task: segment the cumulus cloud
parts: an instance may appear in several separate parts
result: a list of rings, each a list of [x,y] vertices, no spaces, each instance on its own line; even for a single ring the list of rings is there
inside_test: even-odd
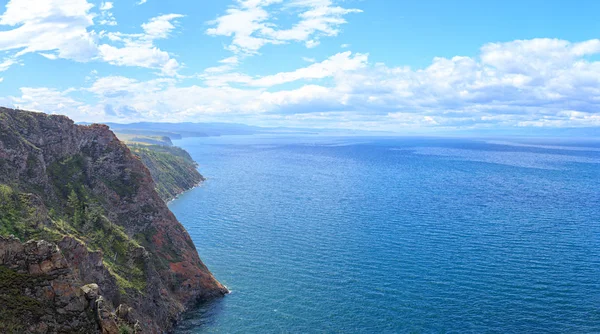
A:
[[[228,83],[235,83],[250,87],[242,91],[252,93],[251,99],[244,93],[244,103],[253,106],[255,112],[290,116],[307,114],[330,115],[329,121],[339,126],[339,113],[345,114],[344,126],[350,126],[349,119],[354,119],[354,127],[375,126],[386,128],[413,126],[428,127],[546,126],[585,126],[600,125],[600,63],[587,58],[600,52],[597,40],[574,43],[549,38],[483,45],[479,57],[436,58],[425,68],[394,67],[370,63],[366,54],[345,52],[334,55],[323,61],[292,71],[261,77],[252,77],[238,73],[225,73],[212,79],[221,78],[220,87],[229,89]],[[331,77],[333,82],[326,85],[307,84],[296,89],[269,91],[275,86],[291,82],[302,82]],[[234,110],[240,106],[232,95],[229,109]]]
[[[356,70],[365,67],[368,59],[368,55],[358,53],[353,55],[349,51],[334,55],[322,62],[313,64],[307,67],[302,68],[289,72],[283,72],[255,79],[248,83],[250,86],[268,87],[301,80],[320,79],[333,76],[337,73]]]
[[[63,105],[121,119],[133,117],[156,120],[184,121],[204,119],[236,119],[268,124],[390,130],[422,128],[458,128],[566,126],[600,126],[600,62],[594,59],[600,52],[600,40],[574,42],[552,39],[533,39],[483,45],[477,57],[434,58],[429,66],[418,69],[370,62],[367,54],[343,52],[294,70],[263,76],[253,76],[236,71],[240,59],[236,56],[222,59],[217,67],[207,70],[200,76],[205,85],[183,85],[180,78],[161,78],[145,81],[122,77],[97,78],[85,91],[94,95],[96,102],[82,105],[73,102],[69,92],[50,92],[52,105]],[[33,102],[31,91],[23,91],[23,96],[14,99],[15,103]]]
[[[180,14],[166,14],[150,19],[149,22],[142,24],[142,27],[145,33],[145,38],[151,40],[160,39],[164,39],[168,37],[171,32],[175,29],[175,27],[172,22],[173,20],[184,17]]]
[[[201,115],[226,115],[232,113],[242,114],[259,111],[254,99],[258,91],[238,89],[227,87],[205,87],[197,86],[177,87],[177,79],[165,78],[143,81],[117,76],[98,78],[86,91],[93,93],[98,100],[98,104],[92,109],[105,111],[108,104],[111,115],[121,119],[136,120],[140,117],[153,120],[177,120],[181,121],[195,118]],[[136,111],[136,118],[131,118],[131,111]]]
[[[0,51],[14,51],[13,56],[18,57],[28,53],[43,52],[50,57],[69,59],[77,61],[87,61],[97,56],[96,35],[86,29],[93,25],[94,14],[90,12],[93,6],[85,0],[10,0],[6,5],[6,10],[0,17],[0,25],[10,27],[6,30],[0,31]]]
[[[168,38],[175,28],[173,22],[184,15],[168,14],[152,18],[141,26],[143,33],[131,34],[103,31],[99,33],[94,30],[94,20],[101,25],[115,26],[117,22],[110,11],[114,6],[113,2],[102,2],[96,8],[99,12],[92,12],[95,6],[86,0],[10,0],[6,5],[6,10],[0,17],[0,26],[5,26],[10,28],[0,31],[0,51],[7,51],[10,55],[0,66],[0,71],[5,70],[12,65],[18,63],[17,58],[29,53],[37,53],[50,60],[67,59],[79,62],[102,61],[119,66],[134,66],[159,70],[162,75],[175,76],[181,66],[169,53],[160,49],[153,44],[155,40]]]
[[[205,32],[209,35],[218,36],[227,36],[232,38],[231,44],[226,48],[234,52],[244,54],[256,54],[265,44],[284,44],[290,42],[303,42],[308,49],[319,45],[319,39],[323,37],[329,37],[338,35],[340,31],[340,26],[346,23],[344,17],[348,14],[362,12],[358,9],[348,9],[337,6],[330,0],[296,0],[285,3],[280,0],[237,0],[235,5],[227,9],[226,13],[209,23],[212,27]],[[278,12],[297,12],[297,22],[288,28],[279,27],[276,23]]]
[[[74,90],[73,88],[61,91],[51,88],[39,88],[25,87],[20,89],[21,96],[15,97],[10,97],[10,101],[14,107],[27,110],[39,111],[54,114],[66,114],[80,119],[84,119],[91,116],[90,111],[85,104],[69,96]]]
[[[169,53],[160,49],[153,44],[155,40],[168,38],[170,34],[175,28],[173,21],[184,16],[179,14],[166,14],[151,19],[146,23],[142,24],[143,33],[136,34],[114,33],[105,33],[100,36],[108,38],[113,43],[121,44],[121,46],[116,46],[109,44],[103,44],[99,46],[100,55],[103,60],[113,65],[122,66],[135,66],[160,70],[163,75],[172,76],[176,75],[180,65],[176,59],[172,58]]]
[[[238,57],[231,57],[220,61],[223,65],[206,69],[205,74],[200,76],[210,86],[223,86],[232,83],[242,84],[247,86],[258,87],[270,87],[292,82],[304,80],[312,80],[332,77],[337,73],[345,71],[350,71],[365,67],[367,65],[368,55],[357,53],[353,55],[350,51],[336,54],[321,62],[317,63],[312,59],[305,60],[314,63],[306,67],[287,72],[281,72],[276,74],[259,77],[253,77],[240,73],[229,72],[238,65]]]
[[[336,100],[335,92],[345,97],[345,104],[353,109],[386,114],[395,117],[409,113],[422,115],[435,121],[434,125],[444,124],[452,126],[496,124],[501,125],[599,125],[595,117],[600,111],[600,62],[590,60],[585,57],[600,53],[599,40],[593,40],[577,43],[553,39],[534,39],[500,43],[487,44],[483,46],[479,57],[435,58],[428,68],[415,70],[404,67],[389,67],[378,63],[367,69],[338,75],[331,95]],[[574,109],[577,113],[564,113]]]

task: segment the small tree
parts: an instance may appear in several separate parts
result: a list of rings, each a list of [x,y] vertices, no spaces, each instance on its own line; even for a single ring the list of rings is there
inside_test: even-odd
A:
[[[67,203],[69,208],[72,212],[73,216],[72,220],[75,225],[78,225],[82,223],[82,216],[83,210],[81,202],[77,194],[74,189],[71,189],[70,193],[68,196]]]

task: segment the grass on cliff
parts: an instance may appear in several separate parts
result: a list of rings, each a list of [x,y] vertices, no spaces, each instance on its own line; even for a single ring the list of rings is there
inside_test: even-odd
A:
[[[88,162],[81,153],[52,163],[46,169],[49,180],[54,188],[54,196],[47,196],[44,189],[31,188],[20,189],[0,183],[0,235],[13,235],[24,242],[31,239],[44,239],[55,242],[61,240],[63,236],[71,236],[85,243],[88,248],[93,251],[101,250],[104,255],[104,264],[115,278],[122,294],[142,292],[146,289],[146,270],[144,260],[139,257],[135,258],[130,255],[142,245],[151,247],[153,232],[147,230],[144,236],[137,234],[135,239],[129,237],[121,226],[112,223],[103,209],[103,201],[92,193],[90,183],[94,178],[86,174]],[[158,145],[142,145],[129,143],[132,153],[139,156],[149,169],[155,182],[157,191],[164,200],[170,200],[179,193],[190,188],[203,180],[197,169],[197,165],[186,151],[177,147]],[[134,173],[126,174],[130,177],[123,179],[117,177],[99,178],[107,187],[113,190],[124,199],[136,192],[140,181]],[[34,155],[27,157],[27,169],[34,177],[42,162]],[[160,267],[169,266],[169,262],[181,261],[179,253],[174,250],[165,255],[167,259],[161,259]],[[30,191],[47,200],[48,212],[38,210],[45,204],[32,202]],[[4,303],[0,299],[0,306]]]
[[[166,201],[172,199],[180,193],[193,187],[204,179],[197,170],[197,164],[186,151],[178,147],[157,145],[145,145],[129,143],[127,144],[133,154],[139,157],[149,170],[154,181],[156,189],[162,199]]]
[[[21,274],[0,265],[0,333],[14,333],[21,332],[28,323],[21,320],[32,319],[38,319],[45,314],[45,310],[48,306],[30,297],[25,296],[25,290],[34,288],[48,278],[43,275],[34,276],[25,274]]]
[[[0,234],[5,235],[15,234],[24,227],[23,219],[26,214],[24,212],[25,204],[20,196],[12,190],[11,186],[0,184],[0,211],[3,215],[0,215]]]
[[[38,236],[43,232],[39,227],[39,218],[33,205],[32,206],[28,195],[19,193],[13,190],[13,188],[4,184],[0,184],[0,235],[8,236],[13,235],[21,239],[26,239]]]
[[[103,262],[116,279],[123,293],[130,289],[142,291],[146,288],[146,275],[143,261],[131,257],[132,252],[141,247],[139,244],[125,233],[124,228],[111,222],[106,216],[104,211],[98,202],[83,187],[77,192],[73,187],[67,198],[67,207],[70,215],[57,220],[55,224],[65,233],[72,235],[85,242],[89,249],[93,251],[100,251],[104,253]]]
[[[13,235],[24,242],[31,239],[38,238],[56,242],[68,235],[84,242],[91,251],[101,250],[104,254],[104,262],[106,266],[116,279],[122,293],[126,293],[132,289],[143,292],[146,286],[146,276],[144,263],[138,259],[131,259],[131,252],[140,247],[138,243],[127,235],[122,227],[114,224],[108,219],[100,203],[87,189],[85,185],[85,176],[83,172],[83,160],[76,156],[61,162],[55,163],[49,171],[51,177],[61,177],[71,182],[65,184],[55,183],[61,204],[55,206],[60,210],[50,210],[47,217],[36,217],[36,207],[30,203],[28,194],[20,193],[8,185],[0,184],[0,235],[6,236]],[[46,225],[39,224],[39,218],[46,221]]]

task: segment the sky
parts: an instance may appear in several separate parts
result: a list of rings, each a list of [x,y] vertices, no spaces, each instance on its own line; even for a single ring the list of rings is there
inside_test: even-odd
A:
[[[103,1],[81,0],[0,0],[0,105],[69,116],[77,121],[96,122],[233,122],[255,125],[397,131],[422,131],[524,128],[600,127],[600,1],[477,0],[215,0],[125,0]]]

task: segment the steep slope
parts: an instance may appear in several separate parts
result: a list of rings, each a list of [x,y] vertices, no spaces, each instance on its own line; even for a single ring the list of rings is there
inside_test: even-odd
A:
[[[201,261],[189,236],[170,211],[155,190],[155,185],[148,170],[105,125],[77,126],[67,117],[0,108],[0,235],[18,237],[0,239],[0,302],[20,293],[27,303],[9,303],[4,311],[2,324],[18,331],[43,332],[71,331],[87,333],[92,327],[107,333],[114,332],[118,327],[141,330],[145,332],[161,332],[170,328],[181,312],[199,300],[223,295],[228,291],[219,284]]]
[[[204,179],[197,169],[197,164],[186,151],[178,147],[173,146],[155,145],[144,145],[131,143],[127,143],[132,153],[139,157],[148,169],[156,185],[156,189],[163,200],[167,201],[171,200],[181,193],[194,187],[204,180]]]

